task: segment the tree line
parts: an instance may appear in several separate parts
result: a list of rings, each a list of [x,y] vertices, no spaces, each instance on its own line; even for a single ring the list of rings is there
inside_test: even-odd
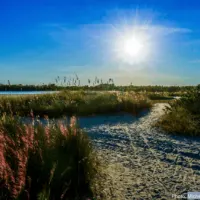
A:
[[[194,86],[162,86],[158,85],[152,86],[151,85],[147,86],[136,86],[132,85],[126,86],[117,86],[112,82],[108,82],[110,83],[100,83],[96,85],[83,85],[85,86],[77,85],[65,85],[53,84],[33,85],[13,84],[0,84],[0,91],[48,91],[67,90],[81,90],[102,91],[113,90],[126,91],[145,92],[187,92],[192,90],[196,87]]]

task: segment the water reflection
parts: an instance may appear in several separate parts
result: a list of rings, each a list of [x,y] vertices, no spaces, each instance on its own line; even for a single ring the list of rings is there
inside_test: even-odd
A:
[[[58,91],[0,91],[0,95],[29,95],[44,94],[48,94],[55,93]]]

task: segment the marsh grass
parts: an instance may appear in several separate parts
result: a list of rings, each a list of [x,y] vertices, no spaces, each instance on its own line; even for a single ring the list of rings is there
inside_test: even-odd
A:
[[[193,136],[198,135],[200,134],[200,130],[199,123],[196,119],[189,111],[184,108],[180,106],[175,108],[168,112],[162,117],[161,118],[157,124],[157,125],[162,127],[165,130],[170,133],[174,133],[178,134],[189,135]]]
[[[174,101],[170,103],[170,107],[167,107],[166,110],[165,115],[161,117],[161,118],[156,125],[162,128],[168,132],[171,133],[181,134],[185,135],[196,136],[200,136],[200,86],[199,86],[193,91],[192,91],[179,100]]]
[[[81,131],[77,126],[75,117],[71,118],[70,124],[51,124],[44,126],[39,122],[35,126],[32,124],[26,125],[21,123],[16,117],[4,115],[0,120],[0,174],[0,184],[1,186],[0,199],[24,199],[37,200],[77,199],[86,199],[86,197],[92,197],[92,190],[91,190],[95,175],[98,170],[99,163],[91,144],[86,134]]]
[[[136,93],[126,92],[121,93],[117,92],[108,93],[110,92],[96,93],[88,93],[83,91],[73,92],[68,91],[64,91],[59,93],[54,94],[36,95],[25,96],[3,97],[0,98],[0,107],[1,115],[5,112],[11,114],[23,116],[27,116],[31,111],[36,115],[42,116],[47,115],[50,117],[59,117],[63,115],[69,115],[67,116],[78,115],[89,115],[110,113],[117,112],[126,112],[134,114],[139,112],[143,110],[151,108],[151,103],[145,95]]]
[[[148,93],[148,95],[147,95],[149,99],[154,100],[171,100],[174,98],[168,94],[170,93]]]

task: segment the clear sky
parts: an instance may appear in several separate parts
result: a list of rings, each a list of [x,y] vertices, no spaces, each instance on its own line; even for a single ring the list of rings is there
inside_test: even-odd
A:
[[[195,85],[200,83],[200,0],[78,0],[31,0],[27,1],[17,0],[0,0],[0,83],[6,83],[9,79],[11,83],[36,84],[54,82],[56,76],[61,76],[72,77],[76,72],[84,85],[89,77],[91,79],[96,76],[105,80],[109,78],[113,78],[115,83],[124,85],[132,83],[136,85],[148,85],[152,84],[167,85]],[[135,35],[137,40],[132,46],[128,44],[126,51],[123,45],[124,38],[129,42],[132,35]],[[137,51],[137,56],[133,57],[130,51]],[[139,50],[131,47],[135,45]]]

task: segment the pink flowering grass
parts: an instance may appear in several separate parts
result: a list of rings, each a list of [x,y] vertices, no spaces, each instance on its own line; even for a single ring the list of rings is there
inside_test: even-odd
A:
[[[22,124],[19,119],[17,119],[12,116],[7,116],[4,114],[0,121],[0,199],[38,199],[42,196],[48,196],[48,199],[74,199],[86,195],[91,194],[90,187],[93,179],[97,170],[98,163],[89,139],[76,125],[76,118],[72,117],[69,124],[48,124],[46,127],[39,123],[37,126]]]

